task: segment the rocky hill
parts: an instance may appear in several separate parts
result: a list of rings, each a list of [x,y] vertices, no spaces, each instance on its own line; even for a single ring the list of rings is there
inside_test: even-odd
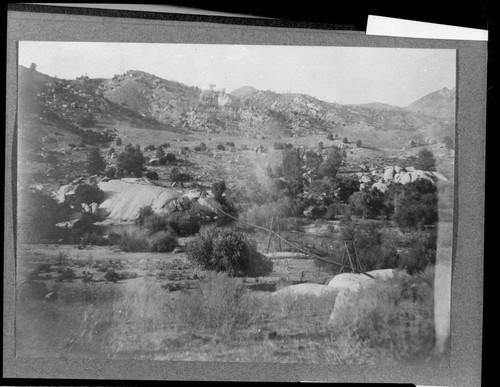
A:
[[[105,121],[125,121],[136,127],[174,131],[184,130],[252,137],[299,137],[332,132],[369,133],[402,133],[408,136],[441,138],[450,127],[453,117],[455,99],[453,90],[444,89],[428,95],[405,108],[399,108],[377,103],[362,105],[343,105],[322,101],[309,95],[258,90],[250,86],[245,86],[228,93],[213,86],[208,90],[204,90],[161,78],[141,71],[128,71],[111,79],[92,79],[81,77],[75,80],[59,80],[20,66],[20,110],[22,122],[50,123],[65,129],[87,127],[97,129],[96,124]]]
[[[405,108],[405,109],[415,113],[423,114],[427,116],[443,119],[450,121],[455,119],[456,88],[448,89],[449,88],[444,88],[427,95],[419,99]]]

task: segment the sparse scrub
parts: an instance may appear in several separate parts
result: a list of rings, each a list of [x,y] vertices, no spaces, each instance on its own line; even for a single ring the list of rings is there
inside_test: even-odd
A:
[[[221,272],[225,272],[230,276],[264,276],[269,274],[273,268],[273,262],[257,252],[255,242],[250,240],[241,232],[229,229],[221,228],[207,228],[199,233],[195,240],[188,244],[187,252],[189,260],[196,264],[200,265],[206,269]]]
[[[144,151],[149,152],[147,151],[152,151],[156,150],[156,146],[152,144],[149,145],[144,148]]]
[[[151,251],[156,252],[171,252],[177,245],[177,237],[170,232],[162,231],[152,235],[150,244],[151,246]]]
[[[183,295],[178,301],[176,309],[179,316],[178,319],[184,323],[184,329],[191,333],[205,333],[214,334],[224,338],[227,338],[239,328],[248,325],[250,311],[247,307],[247,298],[245,292],[245,288],[239,279],[229,278],[225,273],[209,273],[194,292],[188,295]]]
[[[149,240],[145,237],[136,233],[132,234],[126,232],[121,234],[111,233],[107,236],[111,244],[117,244],[122,251],[131,252],[142,252],[150,250],[150,245]]]
[[[378,282],[365,289],[360,289],[357,294],[352,294],[351,302],[346,302],[339,306],[333,322],[333,328],[339,338],[347,336],[353,345],[364,344],[369,348],[379,353],[378,361],[418,361],[429,357],[434,346],[433,293],[434,269],[431,267],[424,271],[413,276],[401,274],[390,280]]]

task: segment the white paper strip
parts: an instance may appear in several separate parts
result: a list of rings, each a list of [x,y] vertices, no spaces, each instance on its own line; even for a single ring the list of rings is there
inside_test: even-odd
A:
[[[365,34],[370,35],[404,37],[434,39],[462,40],[488,41],[488,31],[486,30],[461,27],[438,24],[401,19],[369,15]]]

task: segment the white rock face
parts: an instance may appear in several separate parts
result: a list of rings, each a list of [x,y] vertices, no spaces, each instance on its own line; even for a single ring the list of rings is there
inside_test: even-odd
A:
[[[378,269],[380,270],[375,270],[367,272],[369,274],[379,280],[385,280],[389,279],[394,278],[396,271],[395,269]]]
[[[355,292],[361,288],[361,287],[366,285],[370,282],[376,281],[368,276],[363,274],[347,273],[342,273],[335,276],[329,281],[328,286],[338,289],[348,289]]]
[[[285,297],[314,296],[319,297],[328,294],[332,295],[333,298],[338,294],[338,289],[330,287],[326,285],[319,284],[305,283],[300,284],[288,286],[277,291],[273,293],[273,297]]]
[[[371,187],[372,189],[375,188],[379,190],[379,191],[383,193],[388,189],[388,185],[383,183],[377,182],[378,183],[374,183]]]
[[[108,220],[123,221],[129,221],[138,219],[140,207],[151,206],[155,213],[169,212],[168,204],[183,195],[179,192],[167,188],[155,186],[151,184],[145,184],[142,180],[132,179],[123,179],[121,180],[111,180],[107,182],[101,182],[97,185],[105,194],[105,200],[100,204],[99,209],[107,214]]]

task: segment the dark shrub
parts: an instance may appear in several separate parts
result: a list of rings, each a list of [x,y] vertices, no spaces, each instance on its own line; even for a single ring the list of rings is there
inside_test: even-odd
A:
[[[223,144],[219,144],[216,146],[216,150],[223,151],[225,150],[225,146]]]
[[[249,148],[246,144],[242,144],[241,146],[241,150],[249,150]]]
[[[198,145],[194,147],[194,150],[197,151],[206,151],[208,149],[206,144],[202,142]]]
[[[138,177],[142,176],[142,171],[146,161],[141,151],[136,147],[130,146],[132,145],[127,145],[124,150],[118,154],[117,159],[117,170],[119,175],[131,175],[133,174]]]
[[[164,157],[166,158],[166,162],[169,163],[173,163],[177,161],[176,156],[174,154],[170,153],[169,153]]]
[[[170,180],[173,182],[186,182],[192,180],[192,178],[189,174],[181,173],[179,169],[177,168],[173,168],[171,171],[170,176]]]
[[[166,148],[170,147],[170,143],[165,143],[161,145],[160,144],[160,148]]]
[[[108,239],[107,239],[95,232],[90,232],[92,233],[87,233],[82,237],[80,241],[82,245],[88,245],[105,246],[110,244]]]
[[[347,144],[348,142],[348,138],[346,137],[344,137],[342,141],[342,143]]]
[[[436,169],[436,161],[433,154],[430,150],[424,148],[419,151],[417,156],[417,160],[414,166],[417,170],[418,169],[426,171],[432,171]]]
[[[226,272],[229,276],[262,276],[270,274],[273,268],[273,262],[261,254],[257,252],[255,242],[248,240],[244,234],[238,231],[222,228],[208,228],[199,233],[194,241],[188,244],[187,252],[189,260],[201,266],[206,269],[222,272]]]
[[[273,146],[275,150],[283,150],[285,148],[284,143],[274,143],[274,146]]]
[[[159,180],[159,177],[157,173],[153,171],[149,171],[145,173],[145,177],[148,179],[153,180]]]
[[[158,147],[155,153],[155,157],[158,157],[156,158],[161,159],[165,157],[165,152],[163,148],[162,147]]]
[[[156,146],[151,144],[147,146],[146,146],[144,150],[145,151],[151,151],[156,150]]]
[[[430,265],[435,265],[436,260],[437,238],[437,233],[435,229],[430,231],[423,231],[413,234],[408,242],[409,248],[401,254],[401,259],[399,263],[399,267],[405,270],[411,275],[424,270]]]
[[[48,154],[44,159],[44,162],[50,164],[57,164],[58,160],[56,156],[52,154]]]
[[[185,211],[183,212],[176,212],[169,214],[152,214],[144,218],[143,225],[148,230],[148,234],[151,235],[161,231],[168,231],[175,234],[175,235],[184,236],[196,234],[200,230],[201,218],[196,214],[189,211]]]
[[[149,205],[147,206],[141,207],[139,210],[139,215],[137,221],[137,223],[141,226],[143,226],[146,219],[154,214],[154,212],[151,206]]]
[[[78,146],[75,144],[71,143],[67,145],[69,146],[67,147],[71,148],[75,148]]]
[[[156,252],[169,252],[173,250],[177,245],[177,240],[176,236],[169,232],[162,231],[152,235],[151,240],[151,251]]]
[[[223,197],[222,196],[226,189],[226,186],[225,181],[221,180],[222,181],[214,182],[212,185],[211,189],[214,196],[217,200],[219,200]]]
[[[83,127],[91,127],[98,123],[95,117],[92,113],[88,113],[81,118],[79,122],[79,125]]]
[[[334,138],[333,134],[331,133],[330,132],[327,136],[327,140],[328,140],[332,141]]]
[[[106,164],[98,149],[93,149],[89,154],[87,160],[87,172],[91,175],[99,174],[100,173],[105,169],[106,165]]]
[[[75,190],[75,199],[76,203],[80,204],[84,203],[87,204],[96,203],[100,204],[104,199],[104,192],[96,185],[82,184],[77,186]]]
[[[113,166],[109,166],[105,168],[104,174],[105,176],[111,179],[113,179],[117,177],[117,169]]]
[[[116,138],[115,143],[117,146],[121,146],[122,144],[122,139],[120,138]]]
[[[349,200],[350,210],[353,215],[361,216],[364,218],[375,218],[379,216],[383,213],[384,207],[384,194],[375,189],[370,191],[360,191],[356,192],[350,196]]]
[[[235,143],[233,142],[226,142],[226,145],[230,147],[235,147]]]
[[[138,234],[131,234],[124,232],[126,233],[118,234],[113,233],[108,236],[110,243],[114,244],[118,244],[120,249],[127,252],[145,252],[150,250],[150,246],[149,242],[145,237]]]
[[[362,147],[362,141],[361,140],[357,140],[356,145],[358,148]]]

